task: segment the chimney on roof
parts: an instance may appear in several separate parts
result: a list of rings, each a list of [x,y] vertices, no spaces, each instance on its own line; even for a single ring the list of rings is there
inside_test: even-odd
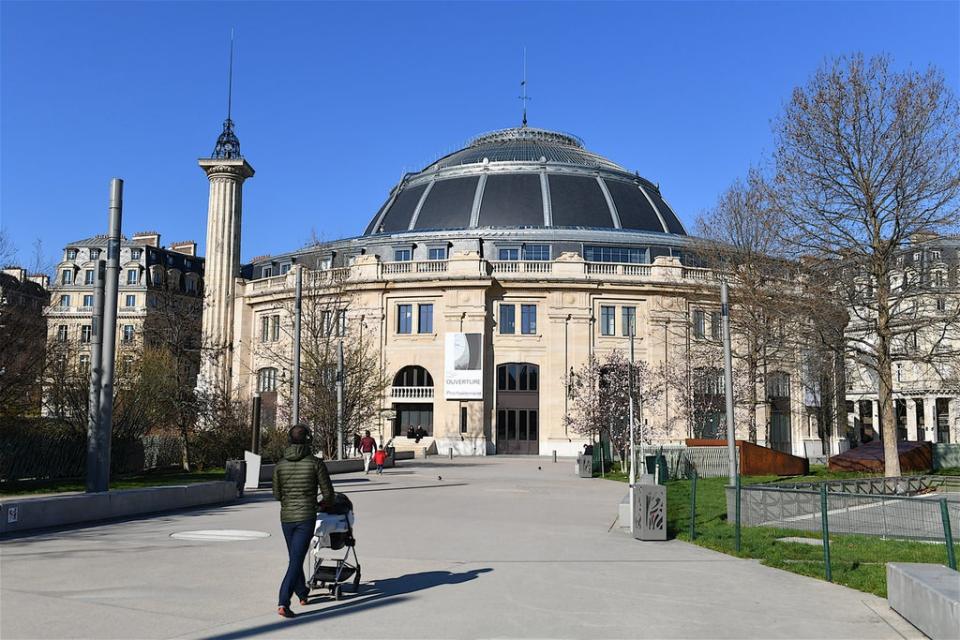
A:
[[[49,276],[45,274],[34,274],[27,277],[29,280],[37,284],[44,289],[49,289]]]
[[[14,277],[21,283],[25,281],[27,273],[25,269],[15,266],[9,266],[4,268],[3,269],[3,273]]]
[[[160,248],[160,233],[155,231],[145,231],[141,232],[133,233],[132,240],[134,242],[139,242],[149,246]]]
[[[190,256],[197,256],[197,244],[194,240],[179,242],[170,244],[170,250]]]

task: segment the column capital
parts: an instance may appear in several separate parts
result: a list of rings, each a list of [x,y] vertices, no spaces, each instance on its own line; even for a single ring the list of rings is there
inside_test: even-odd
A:
[[[199,166],[204,170],[209,180],[215,177],[225,177],[242,181],[253,176],[255,172],[252,166],[244,158],[234,159],[202,158],[198,161]]]

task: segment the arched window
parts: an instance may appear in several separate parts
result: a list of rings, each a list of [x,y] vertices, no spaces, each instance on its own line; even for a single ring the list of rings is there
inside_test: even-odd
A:
[[[539,366],[527,363],[509,363],[507,364],[499,365],[497,369],[497,390],[501,392],[519,391],[523,392],[538,391],[539,379]]]
[[[267,367],[259,370],[258,375],[257,390],[262,393],[276,391],[277,375],[277,369],[272,367]]]
[[[393,384],[394,387],[433,387],[434,383],[433,379],[429,372],[423,367],[414,365],[404,367],[396,374]]]

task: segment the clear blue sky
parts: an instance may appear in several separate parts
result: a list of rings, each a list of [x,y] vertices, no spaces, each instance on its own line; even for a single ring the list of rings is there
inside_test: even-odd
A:
[[[939,65],[956,91],[960,82],[959,2],[625,3],[380,4],[141,2],[0,2],[0,219],[28,263],[36,237],[52,257],[69,241],[104,231],[109,178],[125,178],[124,232],[157,228],[166,242],[188,239],[204,242],[207,182],[195,160],[210,153],[224,117],[229,32],[236,28],[234,115],[243,152],[258,173],[245,187],[242,258],[294,249],[315,233],[327,239],[359,234],[404,170],[415,170],[481,132],[519,124],[521,52],[527,46],[531,125],[579,134],[590,148],[658,183],[687,224],[733,180],[771,149],[770,124],[794,86],[804,82],[825,57],[855,51],[891,53],[899,66]]]

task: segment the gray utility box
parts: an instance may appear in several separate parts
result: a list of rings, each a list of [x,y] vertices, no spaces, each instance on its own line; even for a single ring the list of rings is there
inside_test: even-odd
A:
[[[593,478],[593,455],[581,455],[578,458],[578,474],[580,478]]]
[[[660,485],[638,484],[634,488],[635,495],[634,518],[635,518],[634,535],[635,539],[647,541],[663,541],[667,540],[666,505],[666,487]]]

